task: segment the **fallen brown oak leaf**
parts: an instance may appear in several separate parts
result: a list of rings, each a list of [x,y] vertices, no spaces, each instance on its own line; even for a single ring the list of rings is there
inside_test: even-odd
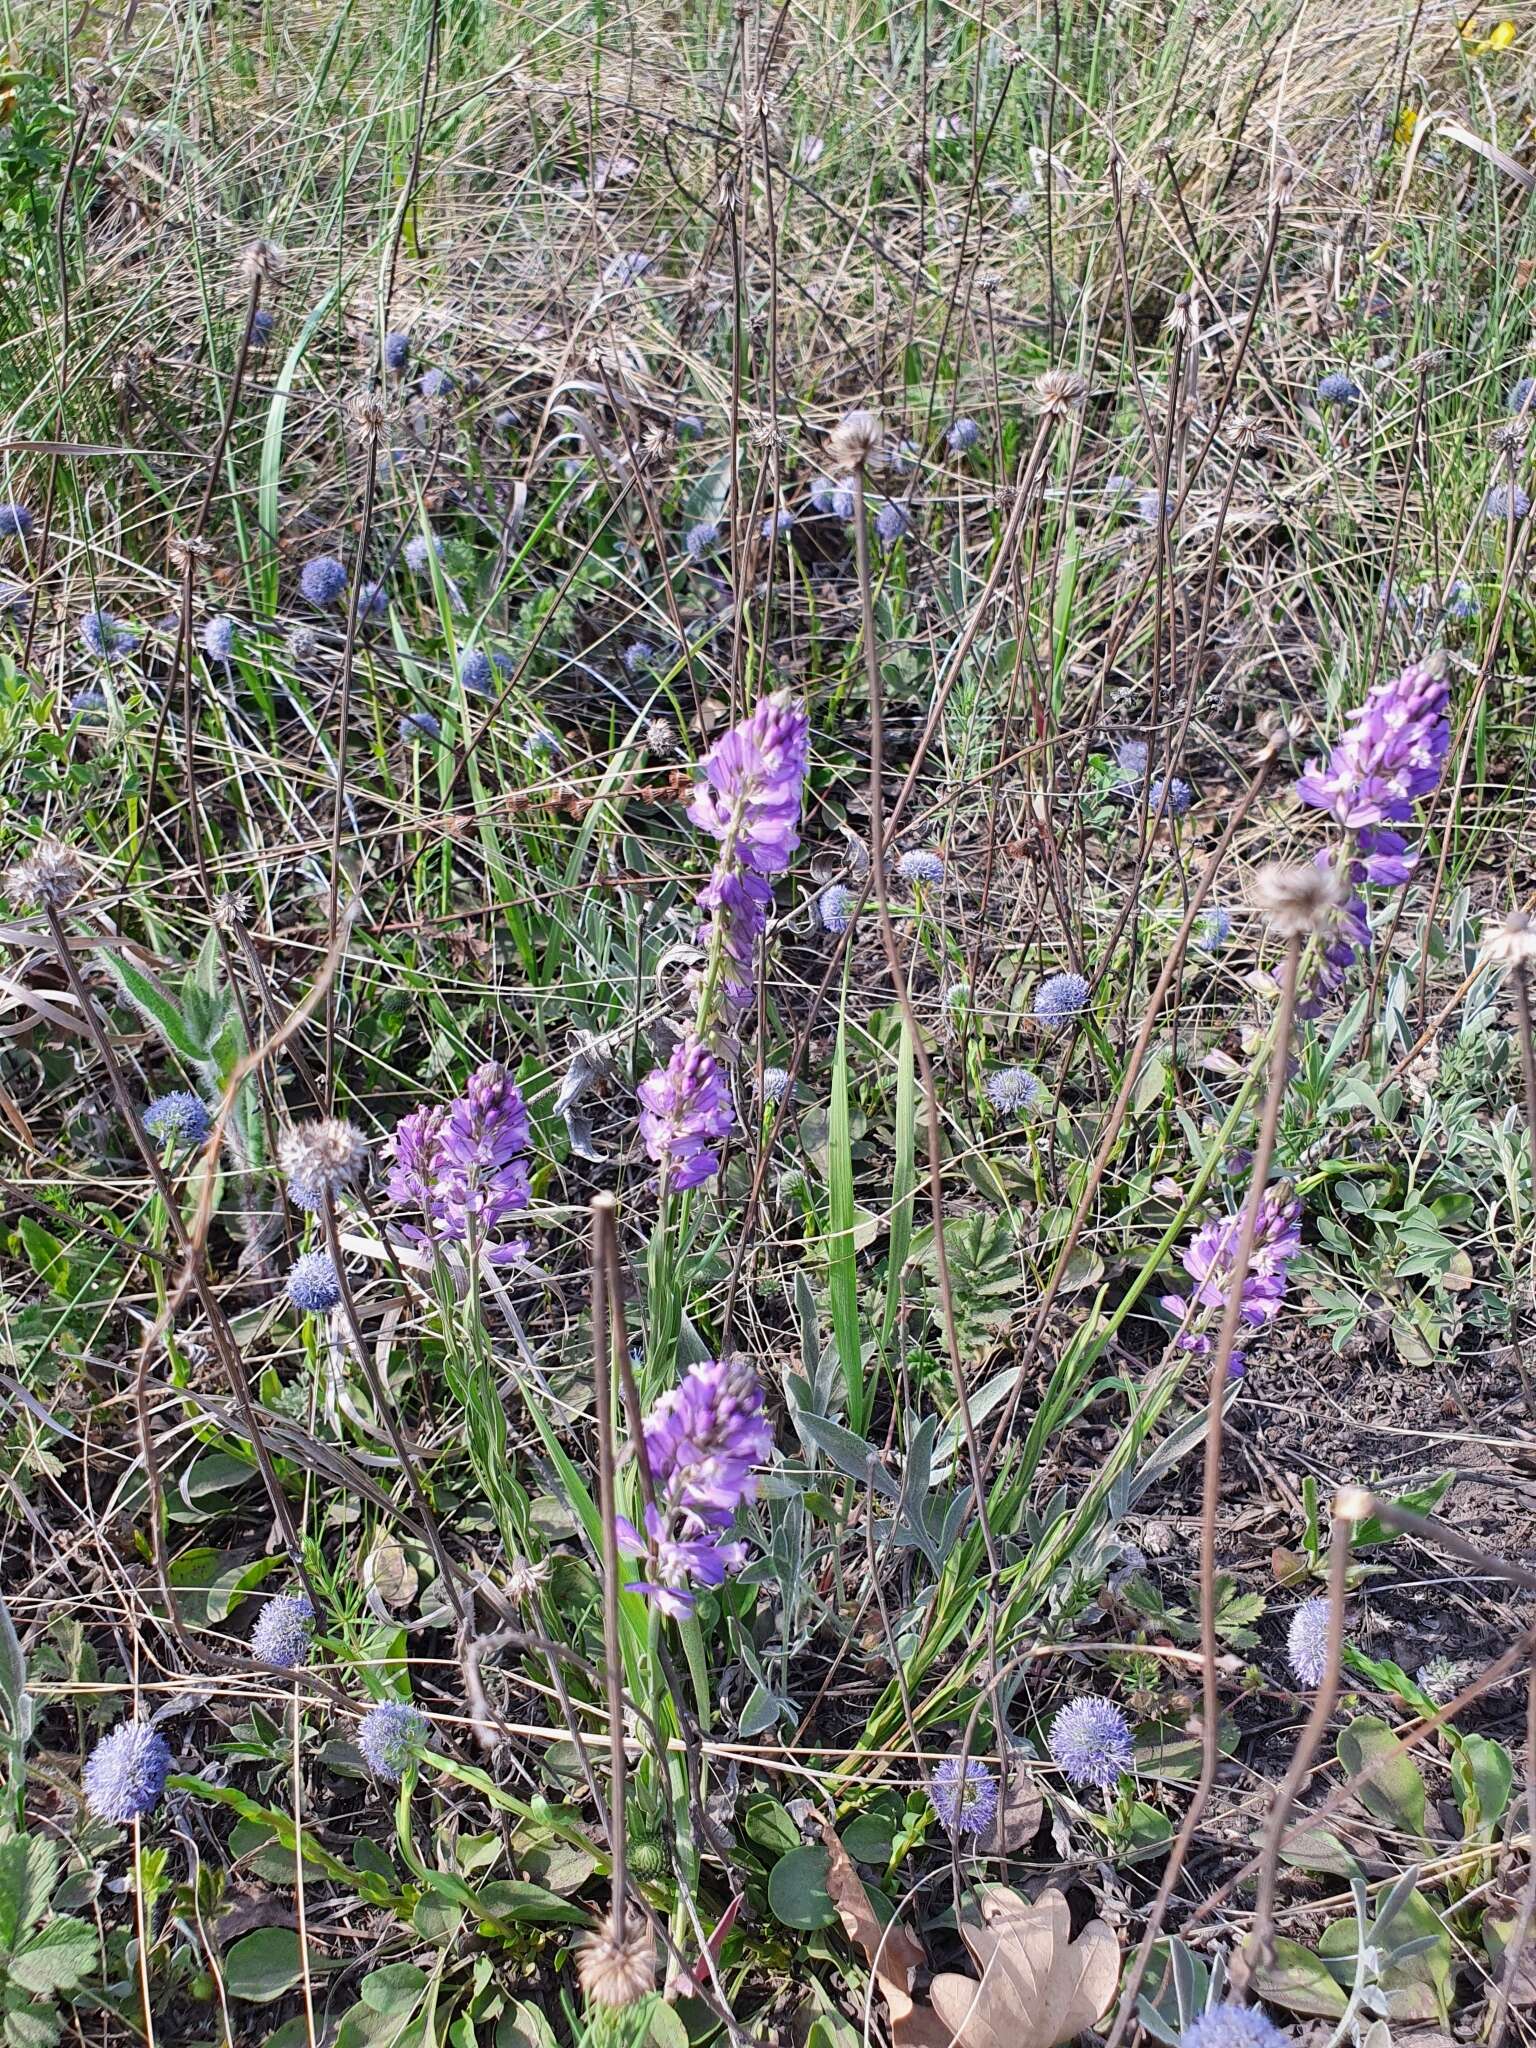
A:
[[[981,1972],[980,1980],[945,1972],[932,1979],[929,2005],[913,1999],[912,1984],[926,1957],[918,1942],[895,1920],[882,1927],[842,1844],[829,1826],[822,1836],[830,1857],[826,1888],[850,1937],[863,1953],[887,2004],[894,2048],[1055,2048],[1091,2027],[1111,2006],[1119,1982],[1120,1956],[1117,1938],[1103,1921],[1093,1919],[1073,1941],[1066,1897],[1054,1890],[1032,1902],[1004,1886],[986,1886],[961,1916],[960,1934]]]

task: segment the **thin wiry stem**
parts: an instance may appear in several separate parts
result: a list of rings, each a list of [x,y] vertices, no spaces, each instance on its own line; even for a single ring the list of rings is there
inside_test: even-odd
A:
[[[615,1197],[604,1192],[590,1202],[591,1250],[590,1289],[601,1538],[603,1642],[610,1758],[609,1841],[612,1864],[612,1911],[615,1942],[622,1947],[625,1933],[627,1868],[626,1799],[627,1772],[619,1618],[620,1565],[617,1542],[613,1386],[613,1346],[608,1309],[609,1242],[614,1233]]]

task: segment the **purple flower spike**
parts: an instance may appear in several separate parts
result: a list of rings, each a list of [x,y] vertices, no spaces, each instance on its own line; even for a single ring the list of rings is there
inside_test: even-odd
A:
[[[693,1611],[696,1587],[716,1588],[745,1561],[745,1545],[727,1539],[738,1505],[757,1494],[756,1467],[772,1453],[772,1436],[764,1414],[762,1385],[743,1360],[704,1361],[692,1368],[678,1387],[661,1398],[643,1424],[644,1445],[656,1502],[646,1510],[644,1536],[623,1516],[616,1519],[619,1546],[626,1554],[646,1559],[652,1576],[629,1587],[654,1600],[662,1612],[681,1619]]]
[[[666,1068],[653,1070],[639,1086],[640,1132],[649,1157],[660,1167],[670,1188],[679,1191],[695,1188],[719,1171],[718,1147],[730,1133],[733,1123],[733,1108],[725,1075],[713,1052],[692,1034],[679,1041]]]
[[[408,1225],[406,1235],[420,1244],[474,1242],[496,1264],[522,1256],[524,1241],[498,1236],[510,1219],[527,1208],[532,1197],[526,1158],[532,1136],[525,1101],[509,1070],[497,1063],[485,1063],[470,1078],[463,1095],[446,1107],[424,1106],[404,1116],[391,1138],[388,1191],[392,1199],[419,1209],[428,1223],[425,1232]]]
[[[1300,1249],[1301,1203],[1281,1189],[1266,1190],[1260,1201],[1252,1252],[1242,1292],[1241,1325],[1255,1330],[1266,1326],[1278,1316],[1286,1290],[1289,1265]],[[1194,1284],[1189,1297],[1170,1293],[1162,1298],[1162,1306],[1182,1322],[1192,1307],[1208,1312],[1198,1320],[1204,1323],[1224,1309],[1235,1272],[1242,1222],[1240,1214],[1212,1220],[1202,1226],[1181,1255],[1181,1263]],[[1209,1331],[1196,1325],[1182,1334],[1179,1347],[1198,1356],[1208,1356],[1214,1347]],[[1234,1378],[1242,1373],[1245,1353],[1234,1348],[1229,1368]]]
[[[1434,667],[1413,663],[1398,676],[1378,685],[1351,718],[1346,733],[1334,746],[1326,764],[1313,760],[1295,786],[1301,802],[1324,811],[1350,833],[1411,820],[1414,803],[1433,793],[1440,780],[1450,741],[1447,678]]]
[[[943,1759],[935,1770],[930,1789],[930,1802],[952,1840],[963,1834],[982,1834],[989,1828],[996,1816],[999,1794],[995,1774],[975,1758],[950,1756]]]

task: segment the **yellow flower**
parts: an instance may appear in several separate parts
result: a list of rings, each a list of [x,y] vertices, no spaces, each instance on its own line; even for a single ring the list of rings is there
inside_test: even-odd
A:
[[[1502,51],[1512,47],[1517,37],[1517,28],[1513,21],[1506,19],[1499,22],[1492,30],[1488,36],[1478,47],[1479,53],[1486,51]]]
[[[1395,126],[1394,137],[1397,144],[1405,147],[1411,140],[1419,119],[1418,111],[1411,107],[1406,107],[1400,112]]]

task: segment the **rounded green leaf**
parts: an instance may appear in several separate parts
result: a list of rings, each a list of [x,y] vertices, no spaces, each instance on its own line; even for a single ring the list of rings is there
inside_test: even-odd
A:
[[[829,1854],[823,1847],[798,1847],[780,1858],[774,1866],[769,1879],[769,1905],[776,1918],[786,1926],[804,1931],[812,1931],[832,1924],[838,1916],[826,1888],[829,1865]]]

